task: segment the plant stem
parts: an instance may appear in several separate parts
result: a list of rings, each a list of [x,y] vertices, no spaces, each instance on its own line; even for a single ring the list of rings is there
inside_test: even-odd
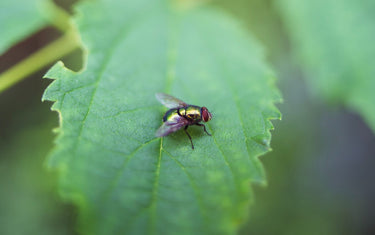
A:
[[[71,29],[66,32],[63,36],[52,42],[23,60],[6,71],[0,74],[0,93],[23,79],[35,72],[63,57],[68,54],[72,52],[80,46],[80,41],[75,30]]]

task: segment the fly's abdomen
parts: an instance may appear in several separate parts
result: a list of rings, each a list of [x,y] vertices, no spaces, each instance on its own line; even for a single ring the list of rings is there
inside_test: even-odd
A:
[[[168,122],[173,122],[175,119],[179,117],[178,110],[179,109],[171,109],[167,111],[163,117],[163,122],[170,121]]]

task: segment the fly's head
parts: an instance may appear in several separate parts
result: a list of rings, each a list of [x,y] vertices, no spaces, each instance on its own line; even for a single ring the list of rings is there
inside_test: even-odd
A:
[[[210,121],[212,119],[212,115],[208,110],[206,107],[202,107],[201,109],[202,117],[203,121],[206,122]]]

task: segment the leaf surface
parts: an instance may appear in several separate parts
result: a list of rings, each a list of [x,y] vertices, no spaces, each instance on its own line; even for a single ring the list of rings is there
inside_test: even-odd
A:
[[[80,229],[87,234],[138,234],[232,234],[246,217],[251,196],[250,182],[265,182],[263,169],[258,157],[269,150],[271,124],[269,119],[281,117],[273,103],[280,101],[280,96],[273,83],[273,75],[263,61],[262,51],[258,43],[229,16],[209,6],[204,6],[191,9],[178,9],[163,1],[99,1],[82,3],[79,7],[76,21],[88,54],[86,69],[80,73],[74,73],[58,63],[47,73],[46,77],[56,79],[46,90],[43,99],[54,101],[53,109],[60,113],[60,126],[55,148],[49,160],[49,165],[60,170],[61,192],[64,197],[77,203],[80,209]],[[191,149],[189,140],[182,130],[163,138],[155,138],[155,132],[162,123],[161,119],[166,110],[155,98],[156,92],[166,92],[191,104],[205,106],[213,113],[213,118],[206,126],[213,136],[207,136],[199,126],[188,128],[195,145],[195,150]]]
[[[292,40],[292,46],[305,70],[310,83],[318,93],[333,102],[340,102],[357,111],[363,116],[371,128],[375,132],[375,108],[374,104],[375,98],[375,68],[374,64],[375,50],[374,42],[375,34],[375,2],[371,0],[352,1],[348,0],[339,1],[329,0],[308,1],[292,0],[284,0],[277,3],[284,18]]]

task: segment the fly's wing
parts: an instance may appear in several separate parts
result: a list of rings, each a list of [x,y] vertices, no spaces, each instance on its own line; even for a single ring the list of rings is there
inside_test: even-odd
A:
[[[156,93],[156,97],[158,100],[160,102],[165,106],[169,108],[177,108],[186,106],[188,105],[184,102],[172,96],[168,95],[164,93]]]
[[[163,123],[157,131],[156,134],[157,137],[161,137],[166,136],[180,129],[188,124],[188,120],[184,118],[179,116],[176,120],[171,121],[167,121]]]

